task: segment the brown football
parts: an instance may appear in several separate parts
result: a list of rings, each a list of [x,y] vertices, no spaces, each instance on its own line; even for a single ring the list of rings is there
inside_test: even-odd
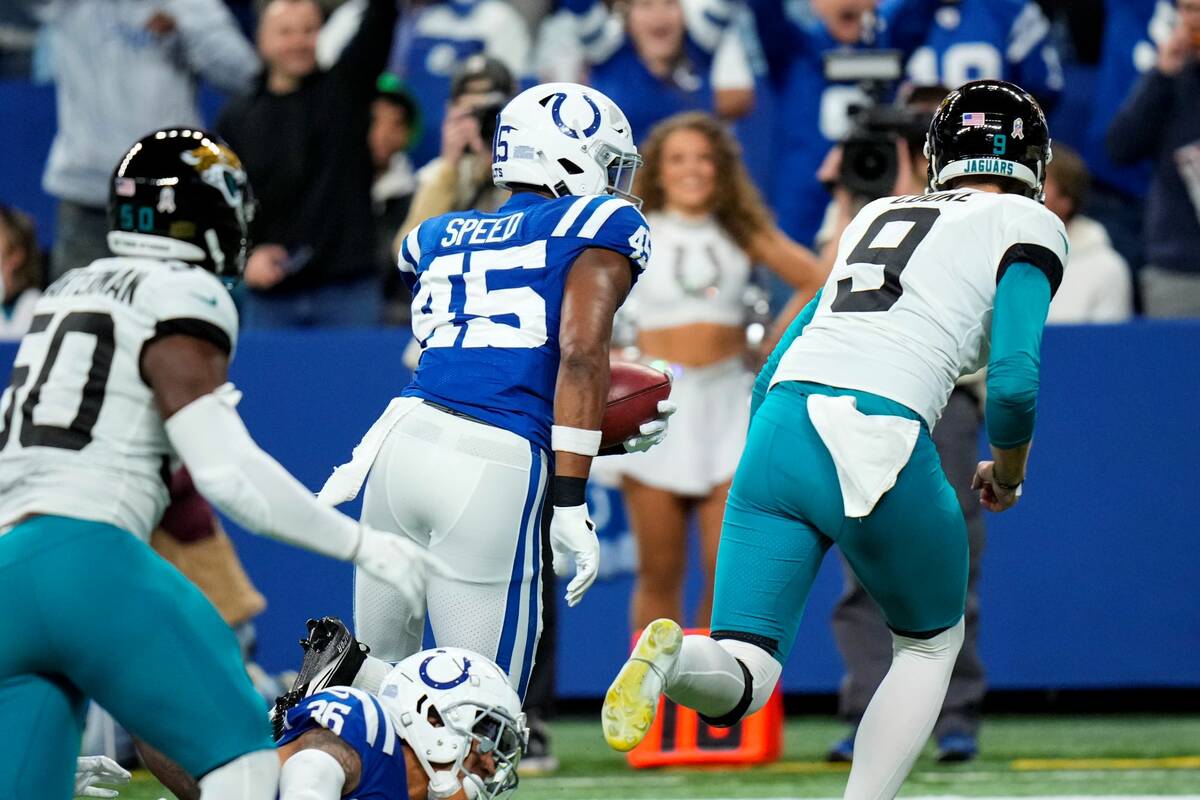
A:
[[[610,383],[605,411],[601,426],[602,434],[602,448],[617,444],[638,433],[641,425],[654,419],[657,415],[658,402],[669,398],[671,390],[671,376],[661,370],[643,364],[621,361],[611,361]]]

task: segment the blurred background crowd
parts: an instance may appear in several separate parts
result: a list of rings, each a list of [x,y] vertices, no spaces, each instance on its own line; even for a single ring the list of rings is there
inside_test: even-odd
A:
[[[661,121],[681,112],[704,112],[729,133],[782,236],[816,250],[837,233],[838,221],[869,197],[919,190],[923,182],[922,127],[944,89],[981,76],[1013,80],[1039,97],[1048,113],[1056,146],[1046,203],[1070,225],[1071,269],[1051,315],[1053,322],[1117,322],[1135,315],[1200,316],[1200,66],[1200,0],[617,0],[427,0],[9,0],[0,7],[0,76],[6,87],[3,126],[16,129],[40,117],[10,87],[54,83],[57,125],[45,164],[28,152],[6,153],[0,231],[6,277],[2,335],[18,336],[31,294],[68,269],[105,255],[107,177],[122,148],[149,130],[171,124],[203,124],[220,132],[242,156],[258,196],[259,210],[241,303],[245,327],[356,326],[406,322],[408,300],[394,276],[393,242],[429,215],[459,208],[495,209],[505,197],[489,183],[490,142],[496,109],[522,87],[544,80],[577,80],[603,90],[626,111],[639,144],[649,141]],[[752,280],[778,312],[789,295],[786,267],[758,246]],[[641,184],[669,181],[665,166]]]
[[[410,304],[395,269],[395,246],[420,220],[452,210],[496,210],[508,194],[491,186],[491,144],[497,111],[521,88],[546,80],[581,81],[602,90],[625,111],[646,162],[636,182],[654,238],[651,266],[618,322],[622,343],[677,366],[678,414],[666,445],[611,470],[627,505],[638,554],[629,628],[663,615],[681,619],[688,531],[698,532],[700,559],[710,587],[725,496],[742,445],[753,362],[813,290],[842,228],[862,205],[879,196],[920,193],[925,185],[924,132],[945,91],[976,77],[1011,79],[1039,98],[1049,117],[1055,152],[1046,183],[1046,205],[1065,221],[1072,245],[1066,275],[1049,313],[1052,324],[1121,323],[1133,317],[1200,317],[1200,0],[569,0],[5,0],[0,6],[0,339],[20,339],[41,289],[64,272],[106,255],[108,175],[131,141],[166,125],[203,125],[219,132],[242,158],[258,200],[244,285],[236,290],[244,329],[407,325]],[[954,393],[936,434],[943,462],[958,488],[970,531],[972,559],[967,638],[938,730],[939,754],[952,761],[974,757],[985,675],[975,647],[983,521],[966,485],[978,452],[981,382],[967,378]],[[871,600],[847,571],[845,591],[833,614],[834,633],[847,670],[840,698],[842,716],[853,727],[891,659],[886,632]],[[235,627],[262,608],[202,500],[191,536],[170,534],[187,545],[194,581],[213,574],[234,587],[213,590],[239,599],[226,617]],[[554,588],[547,580],[546,633],[530,693],[539,756],[549,754],[535,720],[553,692]],[[830,759],[852,758],[852,736],[832,744]],[[692,619],[703,627],[711,597],[704,593]]]

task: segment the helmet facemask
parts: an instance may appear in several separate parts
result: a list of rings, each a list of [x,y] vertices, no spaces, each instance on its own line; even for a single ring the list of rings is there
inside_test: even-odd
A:
[[[596,150],[595,159],[606,170],[607,178],[606,193],[622,198],[641,208],[642,199],[633,194],[634,180],[637,171],[645,161],[639,154],[623,152],[603,141]]]
[[[443,705],[427,704],[424,725],[413,725],[414,720],[406,714],[400,718],[402,732],[430,779],[429,794],[431,798],[446,798],[465,788],[468,797],[486,800],[501,800],[516,790],[518,783],[517,767],[525,748],[526,738],[523,714],[516,720],[505,709],[494,706],[482,707],[465,700]],[[451,762],[436,761],[448,748],[457,753]],[[436,736],[438,747],[426,747],[425,736]],[[481,769],[477,762],[485,759],[491,762],[490,770]]]

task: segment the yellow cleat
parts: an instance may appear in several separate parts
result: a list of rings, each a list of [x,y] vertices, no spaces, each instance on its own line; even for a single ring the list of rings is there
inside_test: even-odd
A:
[[[683,631],[677,623],[669,619],[658,619],[648,625],[640,637],[631,655],[606,693],[602,711],[602,724],[606,741],[614,750],[626,752],[637,746],[647,734],[653,722],[666,675],[671,671],[683,640]]]

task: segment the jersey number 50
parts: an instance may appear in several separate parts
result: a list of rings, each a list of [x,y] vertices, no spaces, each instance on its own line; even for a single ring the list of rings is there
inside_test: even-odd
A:
[[[21,447],[44,446],[79,451],[92,441],[92,430],[97,422],[104,397],[115,349],[114,322],[107,313],[77,311],[67,314],[59,323],[50,340],[40,371],[21,405],[21,426],[19,440]],[[35,423],[35,410],[41,398],[41,393],[57,361],[66,337],[70,333],[90,335],[96,339],[77,412],[67,427]],[[30,375],[30,364],[14,366],[10,381],[8,405],[3,414],[3,429],[0,433],[0,450],[7,446],[14,422],[14,413],[18,404],[18,395]],[[48,331],[53,314],[39,314],[33,318],[28,336]]]
[[[546,267],[546,241],[538,241],[509,248],[442,255],[434,258],[420,277],[420,287],[413,301],[414,314],[412,323],[414,334],[423,347],[479,347],[536,348],[547,342],[546,303],[530,285],[488,289],[488,273],[525,269],[540,269]]]

